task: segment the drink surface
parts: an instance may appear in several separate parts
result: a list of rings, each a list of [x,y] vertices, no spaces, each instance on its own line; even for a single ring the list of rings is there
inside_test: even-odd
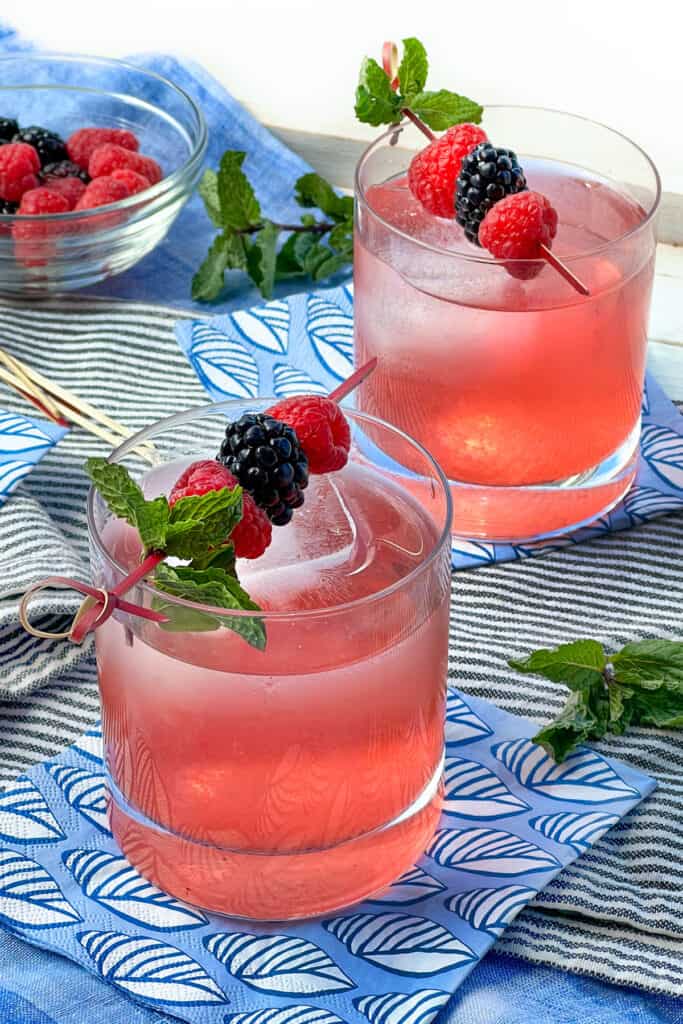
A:
[[[347,903],[380,887],[411,865],[427,843],[438,819],[447,654],[448,594],[436,599],[426,580],[345,612],[340,606],[396,584],[421,563],[437,541],[436,525],[407,492],[374,472],[351,464],[341,474],[312,478],[305,504],[287,528],[275,529],[272,547],[259,560],[238,562],[239,577],[254,599],[269,611],[298,612],[328,608],[328,614],[268,621],[267,651],[258,653],[228,629],[202,633],[168,632],[136,622],[132,646],[121,621],[111,620],[96,633],[107,764],[115,787],[111,818],[119,844],[150,878],[197,904],[251,917],[296,917]],[[116,520],[104,530],[105,543],[113,557],[128,567],[138,555],[132,531]],[[166,489],[181,470],[178,466],[147,478],[147,496]]]
[[[592,292],[589,297],[578,296],[549,266],[527,282],[514,277],[484,251],[468,243],[456,222],[433,217],[411,196],[403,177],[370,188],[367,193],[368,212],[356,234],[355,301],[357,361],[378,357],[378,370],[361,386],[360,408],[396,424],[426,445],[451,480],[490,488],[553,484],[591,471],[627,443],[638,424],[645,362],[647,320],[654,252],[638,235],[610,245],[642,223],[644,212],[638,204],[606,183],[569,166],[525,157],[523,161],[530,187],[547,195],[559,213],[559,227],[552,251],[566,259]],[[530,536],[542,530],[544,515],[509,496],[508,516],[491,508],[491,495],[477,511],[475,497],[454,493],[456,518],[486,537]],[[612,500],[608,488],[596,495],[598,506],[591,511],[582,496],[563,495],[567,524],[597,513]],[[440,255],[418,246],[410,238],[445,250]],[[550,495],[545,501],[546,519],[553,519]],[[480,262],[458,258],[456,252],[479,258]],[[397,236],[383,221],[411,237]],[[616,491],[626,489],[622,478]]]

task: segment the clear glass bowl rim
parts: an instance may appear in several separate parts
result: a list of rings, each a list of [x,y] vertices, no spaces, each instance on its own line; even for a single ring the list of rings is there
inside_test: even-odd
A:
[[[3,69],[10,63],[33,61],[40,63],[63,61],[127,70],[161,83],[175,92],[189,107],[196,121],[197,130],[192,152],[181,166],[144,191],[145,204],[182,185],[185,178],[192,175],[196,167],[203,159],[208,141],[208,130],[202,110],[187,92],[164,76],[141,67],[128,61],[96,56],[44,51],[38,54],[28,53],[15,53],[0,58],[0,83],[3,81]],[[39,221],[43,223],[61,223],[78,220],[84,221],[105,211],[118,211],[141,205],[140,193],[121,200],[84,211],[71,210],[60,214],[37,215],[17,214],[0,214],[0,224],[9,224]],[[74,91],[107,95],[107,90],[67,84],[62,86],[57,82],[48,84],[33,83],[6,85],[0,84],[0,96],[5,92],[21,88],[42,89],[70,89]]]
[[[598,255],[640,231],[653,220],[658,210],[662,194],[661,180],[657,167],[644,149],[623,133],[593,119],[554,108],[508,104],[487,104],[484,109],[484,117],[487,110],[512,111],[558,115],[599,128],[621,139],[643,156],[653,175],[655,186],[655,195],[651,206],[640,223],[622,235],[590,250],[562,257],[564,264]],[[430,244],[404,232],[386,220],[374,210],[361,183],[362,170],[374,151],[384,145],[395,131],[411,125],[410,121],[404,118],[399,124],[388,128],[365,149],[358,162],[354,176],[355,193],[376,219],[393,234],[438,255],[493,266],[518,265],[522,266],[540,262],[532,259],[511,259],[503,260],[474,252],[444,248]]]
[[[405,432],[381,419],[344,407],[344,412],[355,423],[377,426],[406,442],[425,459],[439,483],[444,496],[445,522],[433,547],[420,563],[407,574],[388,586],[371,594],[338,605],[295,611],[259,611],[229,610],[187,601],[181,598],[165,594],[163,600],[180,608],[198,609],[225,618],[243,617],[258,618],[267,621],[295,621],[329,617],[347,613],[355,608],[360,610],[406,588],[431,567],[451,539],[452,497],[448,481],[436,460],[421,444]],[[236,399],[199,406],[158,421],[136,433],[111,452],[107,460],[116,463],[144,440],[152,440],[156,435],[201,417],[249,407],[274,404],[279,399],[259,396],[253,399]],[[103,543],[95,521],[95,504],[96,488],[91,485],[87,498],[87,524],[89,536],[99,556],[116,572],[126,575],[127,569],[114,560]],[[142,581],[138,586],[150,596],[159,596],[159,591]]]

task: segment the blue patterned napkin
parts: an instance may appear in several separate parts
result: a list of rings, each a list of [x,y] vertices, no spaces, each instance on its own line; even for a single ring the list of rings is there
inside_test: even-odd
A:
[[[64,437],[68,430],[49,421],[42,420],[38,421],[18,414],[0,409],[0,508],[16,486],[20,483],[47,452]]]
[[[653,779],[583,747],[559,767],[529,740],[536,726],[480,700],[450,691],[446,719],[446,791],[443,817],[429,851],[416,867],[372,900],[319,920],[264,926],[203,913],[167,895],[146,881],[123,858],[107,828],[100,729],[92,729],[54,761],[33,768],[0,797],[0,923],[22,939],[71,958],[138,1003],[202,1024],[429,1024],[510,921],[562,868],[577,858],[655,788]]]
[[[351,285],[339,288],[298,295],[207,320],[179,321],[176,326],[177,339],[211,398],[218,401],[230,398],[247,399],[262,395],[285,397],[305,391],[326,394],[353,371],[353,294]],[[543,542],[514,545],[456,539],[452,548],[453,568],[458,569],[536,555],[555,548],[568,546],[617,530],[628,529],[663,514],[683,509],[683,418],[652,377],[648,376],[644,396],[640,461],[636,481],[624,500],[609,514],[575,533]]]

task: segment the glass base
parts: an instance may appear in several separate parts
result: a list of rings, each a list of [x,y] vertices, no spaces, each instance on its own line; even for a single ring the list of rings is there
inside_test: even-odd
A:
[[[313,917],[346,908],[384,889],[414,865],[430,843],[439,822],[443,795],[442,764],[415,802],[395,819],[380,828],[331,847],[289,854],[224,849],[211,843],[173,833],[135,810],[108,778],[110,826],[115,839],[130,863],[148,880],[167,893],[201,909],[236,918],[264,921],[282,921]]]
[[[553,538],[589,524],[614,507],[628,491],[635,476],[639,451],[640,419],[620,447],[600,463],[573,477],[543,485],[505,486],[481,486],[458,481],[450,481],[454,509],[452,531],[454,537],[515,544]]]

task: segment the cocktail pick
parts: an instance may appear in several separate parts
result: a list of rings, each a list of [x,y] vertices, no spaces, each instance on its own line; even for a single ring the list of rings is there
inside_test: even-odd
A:
[[[328,395],[329,400],[339,403],[361,384],[375,369],[378,363],[377,357],[374,357],[357,369],[343,382]]]
[[[0,347],[0,379],[31,403],[50,419],[62,426],[76,425],[113,446],[117,446],[132,436],[133,432],[109,416],[65,388],[41,374]],[[135,451],[150,464],[155,464],[157,460],[153,445],[145,441]]]
[[[57,640],[68,639],[77,644],[82,643],[88,633],[103,625],[117,609],[157,623],[168,622],[168,617],[162,614],[124,600],[122,596],[146,578],[166,556],[164,552],[155,551],[149,553],[132,572],[113,587],[110,591],[89,585],[72,578],[57,576],[49,577],[35,583],[24,593],[19,606],[19,619],[24,629],[32,635],[40,638]],[[32,625],[29,618],[29,603],[36,594],[43,590],[54,587],[72,589],[84,595],[85,599],[77,612],[69,629],[61,632],[46,632]],[[374,357],[355,371],[327,397],[338,403],[371,374],[379,361]]]
[[[550,265],[579,293],[585,296],[589,296],[590,292],[586,285],[571,271],[567,265],[544,244],[540,242],[539,247],[542,258]],[[392,89],[396,92],[399,82],[397,75],[398,67],[398,48],[394,42],[387,41],[383,44],[382,55],[383,68],[390,80]],[[435,141],[437,137],[433,131],[412,110],[405,108],[400,112],[421,131],[429,141]]]

